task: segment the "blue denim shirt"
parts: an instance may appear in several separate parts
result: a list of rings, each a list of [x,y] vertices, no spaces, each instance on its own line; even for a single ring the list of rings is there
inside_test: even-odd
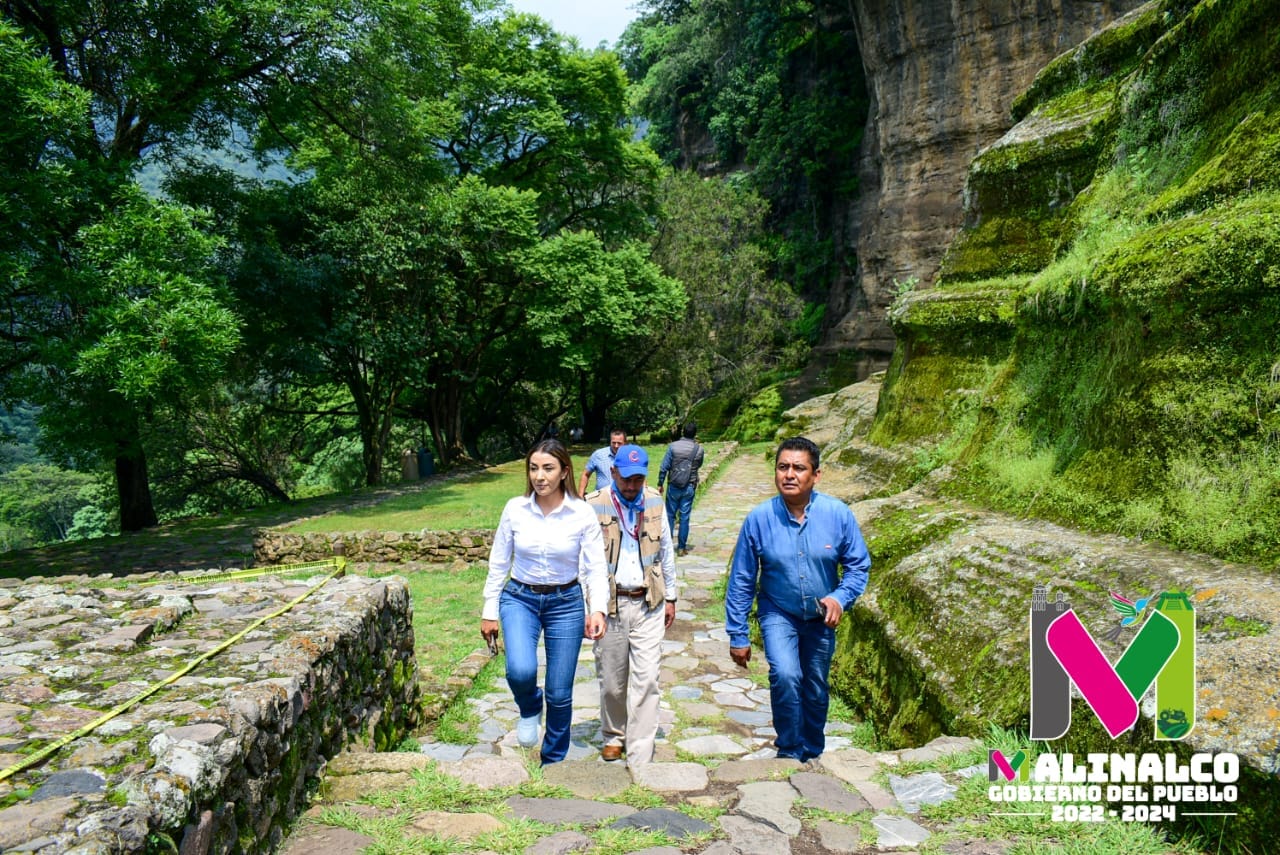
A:
[[[596,450],[591,454],[585,467],[584,474],[588,474],[592,471],[596,471],[596,478],[595,489],[601,490],[613,483],[611,470],[614,463],[614,453],[609,445]]]
[[[817,619],[823,615],[818,600],[831,595],[846,611],[866,587],[871,559],[856,519],[848,506],[830,496],[813,491],[802,525],[794,521],[780,495],[755,507],[744,520],[730,566],[726,596],[726,628],[731,648],[749,647],[747,618],[758,591],[760,611],[781,611],[801,619]]]

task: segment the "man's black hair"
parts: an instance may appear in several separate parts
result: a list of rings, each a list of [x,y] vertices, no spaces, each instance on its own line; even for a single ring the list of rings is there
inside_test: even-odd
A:
[[[783,451],[803,451],[809,455],[812,466],[815,471],[820,468],[820,452],[818,447],[812,440],[802,436],[785,439],[779,446],[775,455],[776,461]]]
[[[691,421],[684,423],[683,430],[683,436],[686,438],[692,439],[696,436],[697,430],[696,422]]]

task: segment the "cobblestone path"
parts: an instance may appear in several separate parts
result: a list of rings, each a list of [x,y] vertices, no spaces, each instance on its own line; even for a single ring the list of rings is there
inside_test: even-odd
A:
[[[590,644],[582,647],[575,691],[572,745],[567,761],[543,768],[543,779],[573,795],[565,798],[510,797],[489,813],[421,811],[405,828],[407,851],[418,851],[413,835],[435,835],[421,841],[421,851],[438,852],[441,839],[450,851],[486,851],[477,839],[524,818],[557,827],[523,852],[560,853],[591,850],[594,845],[586,833],[601,826],[661,830],[680,845],[624,851],[721,855],[876,852],[891,848],[915,849],[933,834],[942,834],[944,853],[1001,853],[1003,842],[967,838],[955,832],[963,820],[943,824],[922,819],[919,805],[949,799],[962,777],[986,773],[985,763],[946,773],[893,774],[894,767],[913,761],[929,763],[960,752],[979,758],[974,741],[944,737],[920,749],[873,753],[851,746],[848,723],[829,722],[826,754],[807,764],[774,757],[766,666],[761,655],[745,671],[729,659],[721,602],[713,590],[726,568],[742,518],[751,507],[773,494],[771,471],[763,456],[742,454],[724,465],[694,510],[690,555],[678,560],[681,608],[664,644],[663,691],[656,763],[632,766],[600,760],[599,692]],[[366,796],[409,784],[412,770],[432,767],[484,789],[517,786],[530,779],[531,757],[515,741],[516,706],[503,682],[493,692],[471,700],[480,721],[476,743],[465,745],[426,742],[420,752],[336,757],[327,771],[324,803],[314,807],[282,849],[288,855],[345,855],[375,844],[372,837],[320,821],[327,808],[343,804],[365,817],[379,815]],[[635,784],[663,797],[665,807],[640,809],[609,800]],[[714,820],[707,823],[675,808],[682,804],[701,805]]]

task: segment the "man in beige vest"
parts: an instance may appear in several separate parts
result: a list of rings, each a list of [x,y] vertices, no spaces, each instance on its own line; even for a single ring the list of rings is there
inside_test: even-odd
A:
[[[610,583],[606,634],[593,645],[601,690],[602,758],[611,761],[621,759],[624,751],[630,764],[653,761],[660,695],[658,683],[663,635],[674,619],[677,596],[674,551],[660,493],[645,486],[649,456],[636,445],[621,445],[612,464],[612,484],[585,496],[601,523]]]

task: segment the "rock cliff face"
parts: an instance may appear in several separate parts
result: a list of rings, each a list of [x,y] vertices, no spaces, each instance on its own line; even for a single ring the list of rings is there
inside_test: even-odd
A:
[[[1011,128],[1010,104],[1050,61],[1141,3],[1136,0],[1065,0],[1029,3],[1018,0],[849,0],[856,20],[871,102],[861,168],[862,203],[853,237],[859,263],[852,277],[834,284],[828,316],[840,318],[826,342],[827,349],[860,351],[860,377],[888,364],[895,341],[886,314],[895,294],[894,281],[919,280],[919,288],[932,285],[944,250],[962,224],[962,195],[967,167],[976,154]]]
[[[866,425],[870,391],[843,390],[828,401],[849,414],[824,428],[813,406],[792,416],[827,442],[824,459],[853,468],[859,482],[839,494],[857,505],[875,561],[873,581],[840,648],[840,689],[854,708],[866,707],[897,741],[977,730],[988,720],[1023,729],[1028,702],[1025,607],[1040,584],[1062,593],[1096,637],[1107,637],[1107,592],[1185,593],[1194,604],[1197,659],[1195,729],[1176,750],[1235,751],[1246,765],[1238,819],[1212,832],[1225,851],[1269,850],[1280,837],[1280,733],[1276,675],[1280,638],[1275,622],[1280,521],[1275,455],[1280,432],[1280,374],[1275,333],[1280,327],[1280,85],[1273,72],[1280,60],[1280,0],[1162,0],[1134,9],[1046,66],[1008,108],[1018,124],[982,149],[967,167],[962,226],[932,269],[937,281],[895,303],[889,316],[898,343],[864,441],[844,429],[843,422]],[[1113,744],[1083,709],[1067,737],[1080,752]],[[1142,714],[1177,723],[1179,709],[1143,706]],[[916,672],[924,683],[895,683]]]

